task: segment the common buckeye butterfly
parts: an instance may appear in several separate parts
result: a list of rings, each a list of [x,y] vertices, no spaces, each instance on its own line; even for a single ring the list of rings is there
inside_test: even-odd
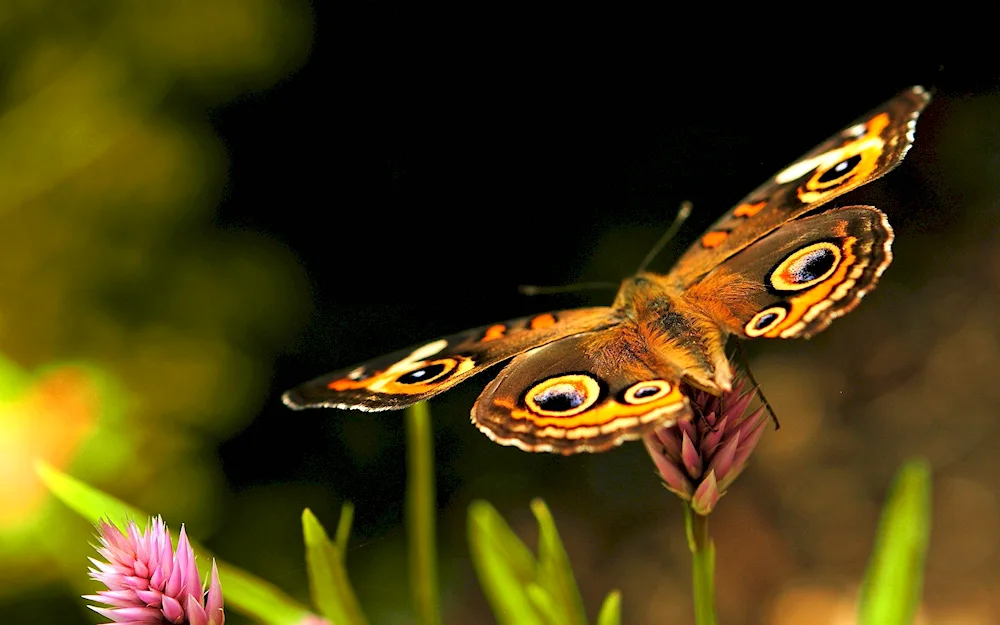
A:
[[[917,117],[930,99],[925,90],[916,85],[859,119],[775,175],[716,221],[665,276],[643,272],[624,281],[612,305],[546,313],[481,327],[400,351],[310,381],[283,394],[283,402],[294,409],[321,407],[375,411],[401,409],[442,392],[492,365],[511,360],[479,396],[471,411],[472,422],[494,441],[526,450],[566,454],[604,451],[651,430],[693,417],[683,384],[718,395],[731,389],[733,374],[724,349],[728,336],[780,338],[810,337],[856,306],[891,262],[892,230],[884,214],[872,206],[849,206],[801,217],[838,196],[882,176],[899,164],[912,144]]]

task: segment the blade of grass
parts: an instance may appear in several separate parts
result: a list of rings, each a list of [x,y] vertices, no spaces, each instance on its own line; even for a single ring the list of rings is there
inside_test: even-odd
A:
[[[598,614],[597,625],[621,625],[621,596],[620,592],[616,590],[609,593],[605,599]]]
[[[410,582],[416,620],[420,625],[438,625],[440,621],[436,553],[435,524],[436,500],[433,461],[433,440],[429,408],[426,402],[421,402],[406,409],[407,455],[407,483],[406,504],[409,557]]]
[[[552,598],[561,617],[560,621],[572,625],[586,625],[587,621],[582,599],[573,574],[570,562],[550,511],[542,499],[536,499],[531,502],[531,509],[539,525],[538,570],[537,575],[539,584],[544,588]]]
[[[272,585],[243,570],[222,561],[217,561],[220,579],[223,586],[226,604],[269,625],[295,625],[311,614],[307,608],[299,604]],[[123,518],[131,518],[137,520],[148,519],[150,515],[39,461],[36,465],[37,473],[56,497],[91,523],[96,523],[102,518],[110,520],[124,531]],[[199,557],[197,562],[200,573],[204,576],[209,575],[213,554],[193,540],[192,544]],[[172,537],[176,542],[176,534],[171,531]]]
[[[352,502],[345,502],[342,506],[341,513],[335,535],[335,541],[340,555],[342,565],[346,557],[346,553],[353,520],[354,508]]]
[[[476,501],[470,505],[468,529],[472,561],[484,593],[492,608],[497,621],[502,625],[544,625],[529,595],[528,586],[534,583],[536,563],[532,553],[509,527],[499,513],[488,502]]]
[[[366,621],[343,566],[344,557],[337,545],[330,541],[325,530],[313,513],[307,507],[302,514],[303,535],[306,548],[306,561],[309,573],[310,589],[314,603],[324,615],[333,623],[348,625],[364,625]]]
[[[553,597],[549,594],[547,590],[537,583],[531,583],[526,586],[526,592],[529,599],[536,610],[542,616],[542,621],[548,625],[563,625],[567,623],[565,615],[560,609]]]
[[[859,609],[859,624],[864,625],[903,625],[912,623],[921,596],[925,558],[930,536],[930,503],[931,499],[930,468],[924,460],[914,460],[906,463],[898,472],[883,510],[875,545],[862,587]]]

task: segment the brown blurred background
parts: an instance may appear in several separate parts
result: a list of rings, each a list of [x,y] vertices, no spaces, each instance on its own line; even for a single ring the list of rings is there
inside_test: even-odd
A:
[[[330,526],[344,499],[357,504],[349,569],[373,623],[409,623],[403,517],[404,451],[401,415],[286,410],[279,392],[314,375],[450,332],[544,310],[610,302],[613,292],[525,298],[515,286],[620,279],[633,271],[684,199],[694,201],[694,215],[655,267],[662,272],[703,227],[764,179],[859,115],[913,83],[935,91],[907,161],[891,175],[833,204],[870,203],[886,210],[896,230],[895,262],[861,307],[812,341],[747,343],[753,369],[782,421],[714,514],[720,620],[725,623],[849,623],[887,484],[904,458],[925,457],[934,469],[934,520],[921,622],[959,624],[1000,622],[1000,455],[1000,387],[993,379],[1000,363],[1000,67],[965,58],[855,65],[848,52],[791,66],[786,50],[769,56],[734,47],[724,65],[692,51],[724,49],[725,39],[672,39],[627,52],[560,32],[521,38],[495,25],[456,33],[427,16],[339,11],[327,2],[213,0],[152,5],[126,2],[11,2],[0,9],[0,333],[0,609],[11,623],[94,623],[78,595],[95,589],[85,578],[90,526],[44,494],[30,467],[37,457],[187,528],[221,555],[307,600],[298,515],[308,505]],[[596,456],[554,457],[498,447],[468,424],[468,411],[487,375],[434,400],[443,603],[447,624],[492,621],[472,576],[465,539],[465,509],[476,497],[492,501],[531,542],[530,498],[547,499],[567,543],[591,615],[608,589],[622,589],[625,623],[690,623],[689,565],[679,504],[660,484],[640,444]]]

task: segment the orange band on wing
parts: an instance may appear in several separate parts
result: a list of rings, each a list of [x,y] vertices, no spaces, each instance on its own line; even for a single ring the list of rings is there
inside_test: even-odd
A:
[[[487,342],[500,339],[504,337],[506,329],[506,326],[502,324],[496,324],[487,328],[483,337],[479,342]]]
[[[657,400],[638,405],[626,405],[610,399],[595,407],[567,417],[550,417],[539,415],[529,410],[517,407],[499,398],[495,399],[497,406],[507,409],[514,420],[527,421],[539,428],[553,427],[562,430],[570,430],[582,427],[597,427],[609,425],[618,420],[634,421],[634,419],[648,414],[664,412],[663,409],[673,406],[679,411],[685,404],[685,399],[678,386],[674,386],[670,391]]]
[[[867,135],[880,135],[884,129],[890,124],[890,118],[888,112],[882,112],[867,122]]]
[[[798,189],[797,196],[804,204],[819,203],[854,181],[859,184],[868,179],[878,168],[879,161],[885,150],[885,141],[880,134],[890,124],[889,114],[884,112],[870,119],[865,125],[865,134],[851,142],[818,158],[822,158],[822,163],[804,185]],[[841,176],[837,176],[837,167],[842,167],[854,158],[858,159],[849,170]]]
[[[547,328],[555,325],[556,321],[552,314],[543,314],[535,317],[530,320],[530,328],[535,330]]]
[[[767,204],[766,200],[752,204],[741,204],[734,209],[733,215],[737,217],[753,217],[763,209]]]
[[[717,247],[723,243],[729,234],[727,231],[711,231],[702,236],[701,243],[702,246],[709,249]]]

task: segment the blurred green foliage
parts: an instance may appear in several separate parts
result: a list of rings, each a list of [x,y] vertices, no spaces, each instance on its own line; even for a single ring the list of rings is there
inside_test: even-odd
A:
[[[333,623],[348,625],[365,625],[367,621],[361,609],[347,575],[345,567],[345,555],[349,533],[350,506],[346,505],[341,514],[341,521],[338,525],[336,540],[331,541],[322,525],[308,509],[303,512],[302,519],[306,558],[309,573],[310,589],[313,600],[319,611]]]
[[[530,506],[538,523],[539,541],[537,558],[511,529],[492,505],[483,501],[474,502],[470,507],[468,532],[472,558],[481,584],[498,622],[503,624],[582,625],[587,623],[580,594],[565,550],[548,507],[540,500],[534,500]],[[597,621],[599,625],[619,622],[619,594],[615,591],[607,596],[599,612]]]
[[[860,625],[906,625],[914,621],[921,598],[926,555],[930,539],[931,509],[931,481],[930,468],[924,461],[910,461],[899,470],[884,506],[877,539],[862,587],[858,621]]]
[[[84,538],[61,533],[49,550],[11,553],[46,525],[31,464],[40,457],[144,505],[153,493],[171,493],[164,511],[211,528],[213,508],[205,503],[220,496],[223,478],[214,455],[208,451],[214,442],[245,425],[266,391],[274,351],[302,319],[306,306],[302,273],[289,252],[262,236],[216,230],[210,222],[225,185],[226,154],[200,111],[246,90],[265,88],[303,62],[310,46],[311,19],[307,2],[275,0],[191,0],[165,3],[33,1],[4,2],[0,8],[0,55],[4,58],[0,98],[0,244],[5,259],[0,274],[0,448],[5,511],[0,517],[0,597],[42,584],[79,563],[80,551],[60,543]],[[80,577],[66,576],[79,587]]]

